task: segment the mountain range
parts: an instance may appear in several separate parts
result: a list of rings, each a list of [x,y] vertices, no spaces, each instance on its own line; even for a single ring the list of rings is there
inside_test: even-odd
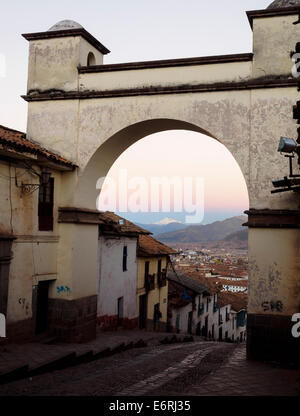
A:
[[[138,224],[142,227],[152,232],[155,238],[166,243],[191,243],[217,241],[227,239],[237,239],[241,240],[246,239],[247,231],[241,225],[247,221],[247,216],[237,216],[235,217],[229,218],[223,221],[218,221],[205,225],[190,225],[179,223],[170,223],[166,225],[159,225],[155,224],[151,225],[147,224],[146,225]],[[238,233],[242,231],[242,235]]]
[[[167,233],[184,229],[188,227],[188,225],[183,223],[177,222],[169,222],[167,223],[163,223],[157,224],[159,223],[149,224],[143,224],[137,223],[137,225],[153,233],[153,235],[156,239],[156,236],[163,233]]]

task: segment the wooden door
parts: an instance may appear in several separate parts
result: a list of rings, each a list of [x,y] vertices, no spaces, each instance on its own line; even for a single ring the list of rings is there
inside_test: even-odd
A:
[[[37,295],[36,314],[36,334],[38,334],[47,331],[48,327],[48,297],[49,285],[49,281],[41,281],[38,285]]]
[[[139,296],[139,328],[142,329],[146,328],[147,310],[147,296],[146,294]]]

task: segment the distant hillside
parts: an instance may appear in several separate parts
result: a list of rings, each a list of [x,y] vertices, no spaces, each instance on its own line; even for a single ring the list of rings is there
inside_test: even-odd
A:
[[[248,241],[248,229],[244,229],[244,230],[233,233],[224,238],[224,241],[234,241],[232,240],[241,241]]]
[[[183,229],[171,232],[156,235],[157,239],[166,243],[171,242],[189,243],[206,242],[223,240],[233,234],[244,230],[242,224],[246,222],[247,218],[246,216],[238,216],[236,217],[230,218],[223,221],[217,221],[213,223],[205,225],[197,225],[189,226]]]
[[[167,233],[187,228],[187,225],[182,223],[177,222],[173,222],[171,223],[165,224],[159,225],[161,224],[136,224],[139,226],[153,233],[153,237],[163,233]]]

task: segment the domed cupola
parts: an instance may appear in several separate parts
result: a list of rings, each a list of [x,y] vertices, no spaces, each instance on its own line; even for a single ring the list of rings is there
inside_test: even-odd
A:
[[[74,29],[83,29],[83,27],[78,23],[72,20],[61,20],[50,28],[48,31],[56,31]]]
[[[300,0],[275,0],[266,8],[269,9],[274,9],[287,7],[300,6]]]

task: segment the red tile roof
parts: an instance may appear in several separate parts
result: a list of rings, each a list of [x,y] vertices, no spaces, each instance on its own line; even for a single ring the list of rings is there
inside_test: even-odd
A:
[[[210,293],[213,294],[218,293],[222,288],[222,286],[216,279],[204,276],[200,273],[193,270],[185,270],[183,273],[187,276],[195,280],[197,280],[208,288]]]
[[[218,297],[217,301],[220,308],[225,306],[227,305],[231,305],[232,309],[237,312],[238,312],[243,309],[247,309],[248,300],[248,296],[245,294],[240,293],[224,292],[220,292],[219,294],[218,292]]]
[[[26,134],[22,132],[0,125],[0,144],[7,150],[13,149],[17,152],[34,154],[47,159],[52,162],[64,165],[71,168],[77,166],[70,161],[42,147],[38,144],[31,141],[26,138]]]
[[[148,235],[140,235],[139,237],[138,248],[138,256],[141,257],[147,257],[165,255],[177,253],[175,252],[177,251],[160,242]]]
[[[116,226],[120,233],[125,233],[146,234],[152,234],[150,231],[146,230],[127,220],[121,217],[113,212],[107,211],[103,212],[99,212],[99,217],[104,223]]]

